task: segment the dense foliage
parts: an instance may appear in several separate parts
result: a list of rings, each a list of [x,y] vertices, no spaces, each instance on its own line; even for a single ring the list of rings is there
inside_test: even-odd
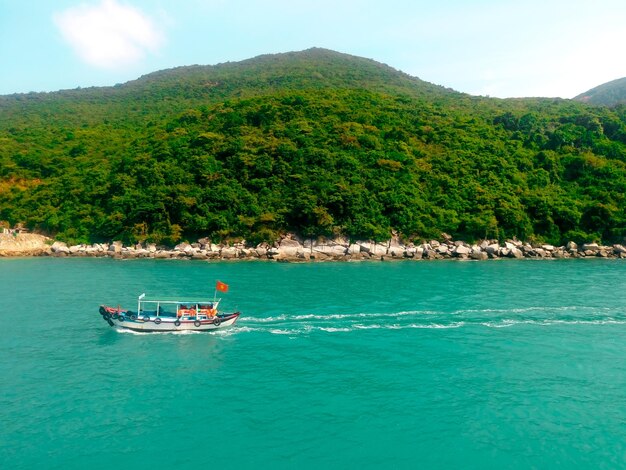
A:
[[[386,239],[395,231],[407,239],[438,237],[442,231],[464,239],[513,237],[555,243],[571,240],[621,241],[626,235],[626,107],[598,108],[567,100],[539,99],[503,100],[468,96],[415,79],[376,62],[318,49],[208,67],[184,67],[152,74],[133,82],[113,87],[0,97],[0,220],[25,223],[28,227],[71,242],[91,242],[115,239],[169,243],[205,236],[218,240],[272,241],[287,230],[309,237],[342,234],[355,238]]]

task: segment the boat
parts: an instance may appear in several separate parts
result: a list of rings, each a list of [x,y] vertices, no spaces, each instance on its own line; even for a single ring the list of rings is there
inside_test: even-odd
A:
[[[221,299],[215,297],[210,300],[203,299],[181,300],[167,300],[147,299],[144,293],[138,297],[136,310],[130,310],[104,305],[99,306],[99,312],[103,319],[112,327],[139,332],[205,331],[213,331],[234,325],[240,315],[240,312],[228,313],[221,313],[218,309]]]

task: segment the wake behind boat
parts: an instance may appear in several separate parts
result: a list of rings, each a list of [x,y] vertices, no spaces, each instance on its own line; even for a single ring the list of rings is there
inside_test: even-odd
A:
[[[136,311],[103,305],[99,306],[99,312],[104,320],[112,327],[116,326],[120,328],[140,332],[198,331],[210,331],[227,327],[234,325],[240,314],[239,312],[229,313],[221,313],[218,309],[221,300],[215,297],[211,300],[199,299],[188,300],[148,299],[143,294],[138,297]],[[228,291],[228,286],[218,281],[216,289],[224,292]]]

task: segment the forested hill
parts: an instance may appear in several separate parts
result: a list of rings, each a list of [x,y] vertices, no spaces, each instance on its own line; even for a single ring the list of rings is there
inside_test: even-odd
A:
[[[596,105],[613,106],[626,103],[626,77],[602,84],[575,97],[574,100]]]
[[[272,241],[287,230],[307,237],[342,234],[355,238],[382,240],[396,232],[407,239],[438,237],[443,232],[465,239],[514,237],[560,244],[566,240],[622,241],[626,233],[626,107],[598,108],[568,100],[538,99],[504,100],[469,96],[419,80],[377,62],[322,49],[263,56],[241,62],[178,68],[154,73],[121,85],[38,94],[0,96],[0,219],[73,242],[92,242],[116,239],[170,244],[207,235],[214,240]]]

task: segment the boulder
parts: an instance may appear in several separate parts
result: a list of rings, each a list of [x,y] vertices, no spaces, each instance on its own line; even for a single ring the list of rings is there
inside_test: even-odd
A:
[[[360,255],[361,251],[361,245],[357,243],[352,243],[348,246],[347,250],[347,254],[352,255]]]
[[[387,248],[387,254],[394,258],[400,258],[404,257],[404,254],[406,250],[406,246],[399,240],[398,236],[393,236],[389,241]]]
[[[626,253],[626,249],[623,245],[617,244],[618,245],[613,245],[613,252],[618,255],[622,253]]]
[[[139,249],[135,250],[136,255],[140,258],[144,258],[149,257],[151,253],[149,250],[145,249],[141,248],[143,249]]]
[[[474,250],[470,253],[470,258],[476,260],[486,260],[490,257],[489,256],[487,252]]]
[[[333,245],[326,244],[322,245],[318,245],[313,248],[313,253],[322,253],[326,255],[331,257],[340,256],[344,256],[346,253],[347,247],[342,245],[332,244]]]
[[[191,245],[188,243],[184,242],[179,244],[178,244],[174,247],[174,251],[184,252],[188,250],[191,250]]]
[[[270,259],[275,259],[280,255],[280,251],[275,247],[269,247],[266,252],[266,256]]]
[[[435,247],[435,252],[441,255],[444,255],[449,254],[449,249],[447,245],[439,245],[436,249]]]
[[[123,245],[121,241],[115,241],[110,244],[108,249],[107,251],[118,254],[122,252]]]
[[[330,257],[324,253],[320,252],[311,252],[313,253],[309,253],[309,259],[312,261],[324,261],[330,259]]]
[[[591,251],[596,252],[594,251],[599,251],[600,249],[599,245],[596,243],[584,243],[581,248],[583,252]]]
[[[517,245],[510,241],[506,241],[505,243],[505,247],[509,250],[514,249],[512,248],[517,248]]]
[[[70,254],[70,250],[67,245],[63,242],[55,241],[51,246],[51,251],[54,253],[63,252],[67,254]]]
[[[473,251],[468,247],[467,246],[460,244],[462,245],[457,245],[452,252],[454,256],[459,257],[467,256]]]
[[[360,241],[362,242],[356,242],[361,246],[360,251],[367,253],[371,256],[382,256],[388,254],[388,248],[387,244],[381,244],[374,242],[366,242]]]
[[[238,249],[234,247],[223,247],[220,253],[221,258],[226,259],[230,259],[237,258],[239,253],[238,254]]]
[[[304,248],[298,240],[286,238],[280,241],[278,249],[283,257],[298,257],[298,255],[303,256],[304,252]]]
[[[485,249],[488,255],[496,255],[499,253],[500,249],[500,248],[499,244],[495,243],[491,244],[489,244]]]

